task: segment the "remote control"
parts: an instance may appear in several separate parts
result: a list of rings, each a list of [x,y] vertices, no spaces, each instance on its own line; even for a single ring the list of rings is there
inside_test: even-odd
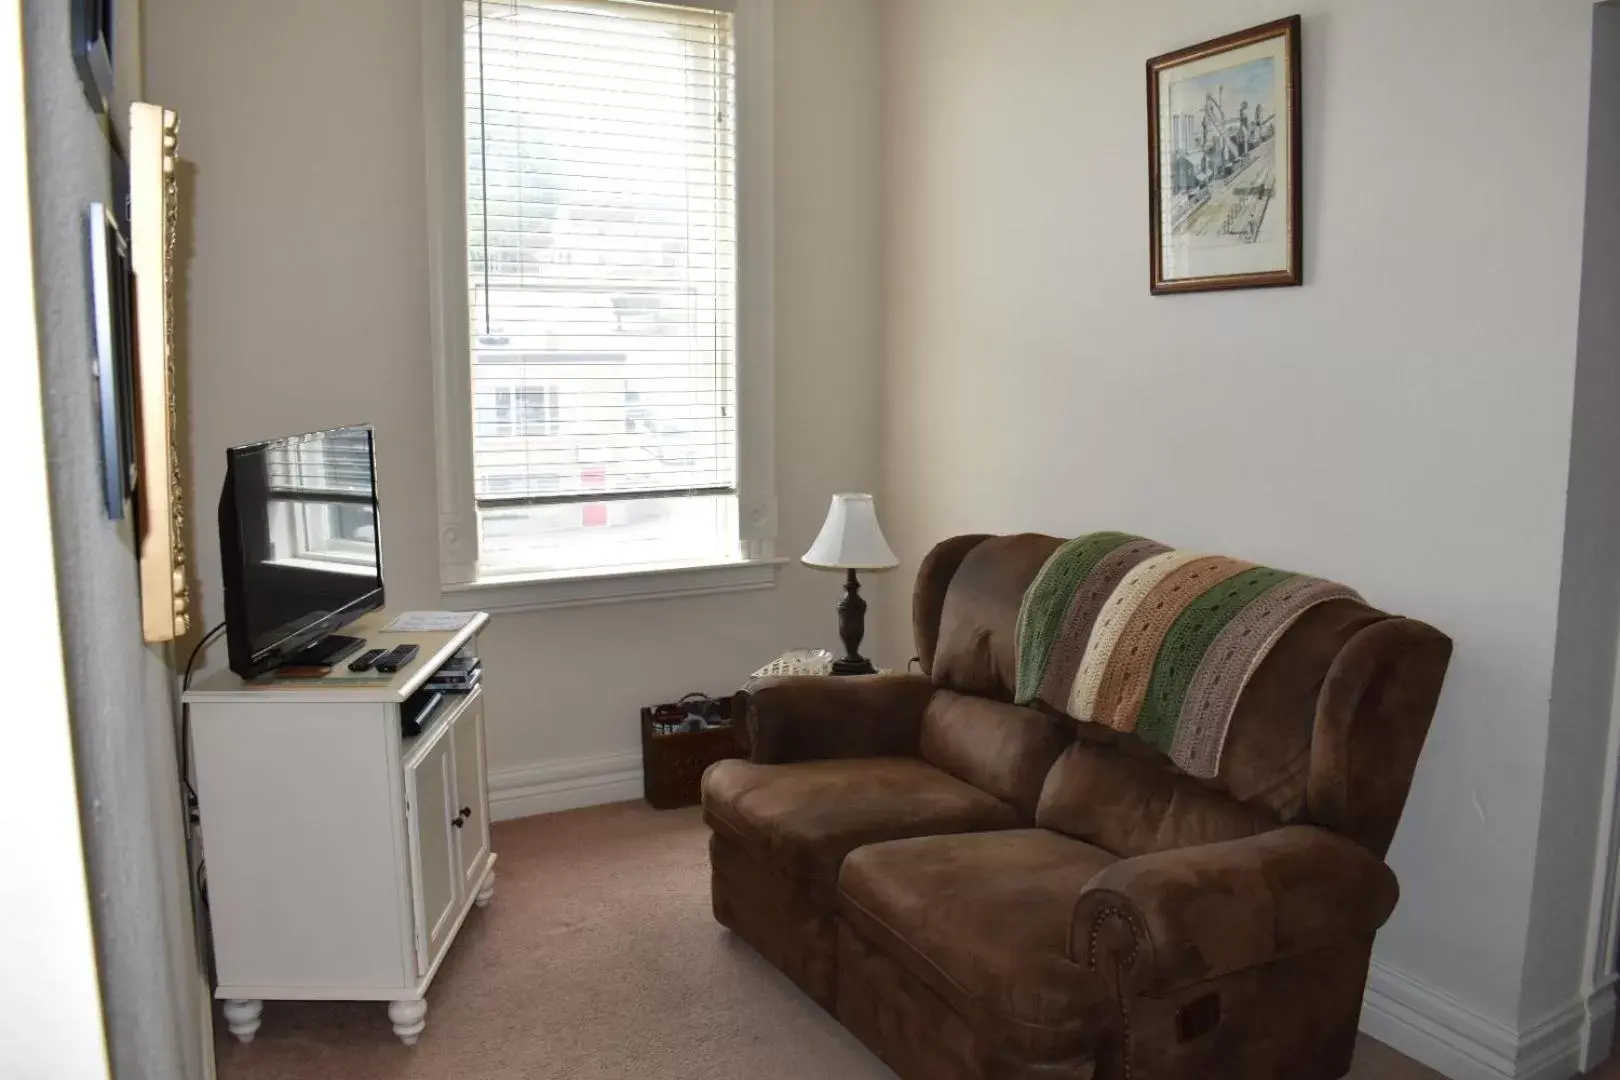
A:
[[[374,667],[378,672],[391,674],[398,671],[412,660],[420,648],[414,644],[402,644],[395,647],[374,662]]]
[[[370,670],[379,658],[385,655],[388,650],[382,649],[370,649],[348,664],[348,669],[353,672],[364,672]]]

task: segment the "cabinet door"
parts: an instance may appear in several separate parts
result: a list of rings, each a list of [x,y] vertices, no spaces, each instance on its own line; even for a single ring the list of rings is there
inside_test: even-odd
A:
[[[464,895],[474,893],[481,884],[490,847],[485,756],[481,701],[475,699],[456,720],[453,730],[457,802],[455,812],[463,823],[458,828],[459,869]]]
[[[411,869],[416,926],[418,976],[425,973],[446,943],[463,895],[455,835],[459,831],[452,824],[459,810],[452,806],[455,785],[453,740],[443,732],[406,772],[408,825],[411,845]]]

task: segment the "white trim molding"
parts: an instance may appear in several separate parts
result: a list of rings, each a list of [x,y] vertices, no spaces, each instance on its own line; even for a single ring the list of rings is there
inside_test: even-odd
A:
[[[492,771],[489,777],[491,816],[493,820],[502,821],[598,805],[637,800],[643,796],[642,754],[638,751],[555,761],[523,768]]]
[[[1609,1059],[1613,1049],[1616,1023],[1616,991],[1612,982],[1587,996],[1585,1004],[1586,1019],[1583,1025],[1578,1066],[1582,1073],[1590,1072]]]
[[[1615,690],[1611,695],[1605,756],[1606,764],[1591,898],[1588,911],[1587,952],[1582,978],[1593,1020],[1588,1024],[1582,1048],[1581,1067],[1587,1072],[1609,1057],[1614,1045],[1616,988],[1620,975],[1616,970],[1620,949],[1620,681]],[[1620,655],[1616,658],[1616,670],[1620,670]]]
[[[1361,1030],[1396,1050],[1440,1072],[1452,1080],[1568,1080],[1581,1072],[1583,1050],[1595,1025],[1612,1024],[1613,1000],[1575,1000],[1521,1030],[1481,1013],[1445,992],[1376,959],[1372,960],[1360,1023]]]
[[[683,566],[617,570],[597,574],[490,578],[463,585],[449,585],[444,588],[443,601],[449,609],[511,613],[769,589],[775,586],[778,571],[786,559],[759,559]]]
[[[425,146],[430,291],[429,304],[435,411],[435,445],[439,518],[440,571],[442,584],[469,583],[476,578],[478,530],[472,476],[472,383],[466,247],[466,146],[462,107],[464,58],[461,0],[422,0]]]
[[[478,519],[473,480],[472,376],[468,314],[462,0],[421,0],[423,28],[424,109],[430,277],[429,303],[434,392],[440,579],[448,605],[475,593],[489,610],[531,610],[775,586],[774,564],[766,581],[759,568],[773,563],[778,526],[776,486],[776,408],[774,42],[776,0],[691,0],[692,6],[736,11],[738,273],[737,302],[738,539],[743,562],[702,571],[713,582],[730,579],[723,589],[699,585],[671,591],[668,578],[632,570],[574,575],[579,587],[565,588],[563,578],[545,578],[521,595],[512,577],[486,577],[480,572]],[[608,577],[618,584],[601,587]]]
[[[775,0],[737,0],[736,15],[738,277],[737,281],[738,389],[738,460],[739,528],[743,557],[750,559],[773,558],[778,529],[776,486],[776,363],[775,56]]]

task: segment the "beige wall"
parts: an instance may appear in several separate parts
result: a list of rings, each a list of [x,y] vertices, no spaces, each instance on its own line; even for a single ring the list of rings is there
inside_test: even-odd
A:
[[[1591,3],[1454,0],[1305,0],[1285,10],[1268,1],[894,0],[886,6],[887,248],[884,486],[891,536],[910,566],[940,537],[970,531],[1132,529],[1170,542],[1247,556],[1355,583],[1373,603],[1431,621],[1456,637],[1457,654],[1393,855],[1404,899],[1378,943],[1378,957],[1510,1032],[1573,1000],[1576,973],[1561,968],[1558,994],[1520,1001],[1544,777],[1576,352]],[[1304,11],[1306,288],[1153,298],[1148,291],[1143,66],[1146,58],[1294,11]],[[1591,850],[1573,833],[1571,861],[1590,874]],[[890,605],[887,640],[896,645],[907,633]],[[1584,899],[1580,875],[1559,882]]]
[[[411,0],[276,0],[148,0],[146,52],[151,96],[179,110],[193,202],[185,338],[190,441],[188,466],[203,617],[212,624],[222,613],[213,512],[228,444],[342,423],[368,420],[378,427],[386,580],[393,607],[433,607],[438,601],[419,5]],[[878,133],[875,6],[867,0],[780,0],[777,18],[778,455],[782,553],[794,557],[810,544],[833,490],[868,488],[876,479]],[[486,638],[490,765],[495,773],[637,750],[636,708],[692,690],[724,691],[787,646],[833,644],[837,580],[793,565],[774,591],[500,616]]]

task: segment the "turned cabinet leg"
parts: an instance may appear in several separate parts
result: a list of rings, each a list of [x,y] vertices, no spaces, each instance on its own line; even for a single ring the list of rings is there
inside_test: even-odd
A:
[[[264,1001],[252,999],[229,999],[224,1003],[223,1012],[228,1024],[229,1031],[243,1044],[250,1044],[261,1025]]]
[[[406,1046],[412,1046],[416,1044],[421,1033],[425,1029],[426,1000],[401,1000],[388,1003],[388,1015],[393,1024],[394,1032]]]
[[[494,893],[496,876],[494,869],[489,869],[486,873],[479,889],[475,896],[475,905],[479,908],[486,908],[491,901]]]

